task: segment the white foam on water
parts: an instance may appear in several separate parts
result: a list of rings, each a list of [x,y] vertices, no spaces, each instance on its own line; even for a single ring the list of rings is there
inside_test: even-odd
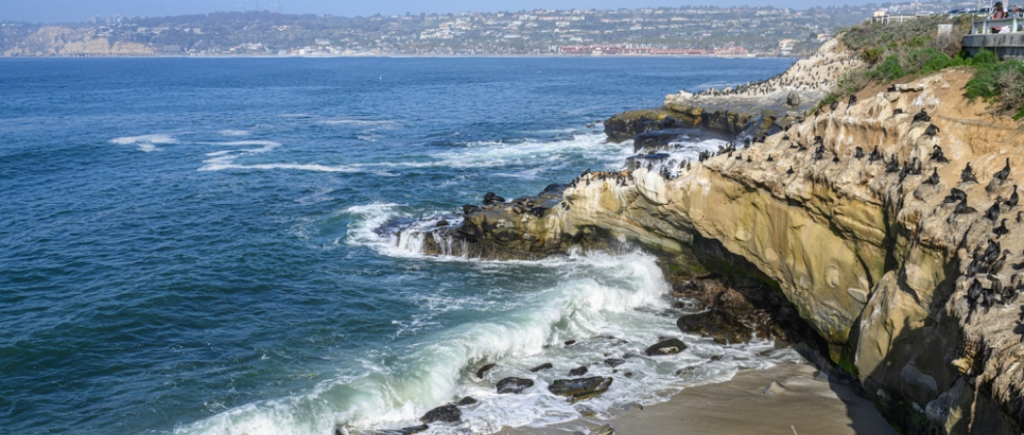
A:
[[[131,136],[114,138],[109,142],[119,145],[133,145],[144,144],[159,145],[176,144],[180,142],[177,139],[170,135],[164,134],[151,134],[149,135]]]
[[[225,129],[227,130],[222,130],[217,133],[221,135],[229,137],[242,137],[251,135],[251,132],[246,130],[241,130]]]
[[[288,397],[246,405],[174,430],[179,434],[331,434],[338,424],[353,430],[395,429],[419,424],[417,418],[430,409],[470,395],[480,402],[463,408],[461,424],[431,424],[428,434],[445,434],[454,432],[493,433],[505,426],[543,426],[579,418],[584,408],[604,418],[616,416],[632,402],[647,405],[660,402],[686,387],[727,380],[742,368],[764,368],[797,358],[793,352],[775,350],[769,342],[724,346],[679,332],[664,296],[669,287],[652,256],[640,253],[622,255],[594,254],[531,262],[496,263],[488,262],[469,263],[483,269],[508,267],[510,273],[538,273],[536,267],[558,274],[557,284],[539,290],[526,288],[507,298],[507,303],[493,308],[470,298],[467,307],[446,300],[434,301],[441,310],[484,310],[494,314],[478,320],[421,334],[417,343],[397,349],[380,350],[391,357],[370,356],[345,374]],[[575,406],[547,391],[547,386],[582,364],[590,369],[586,376],[605,376],[613,378],[610,390]],[[654,357],[643,356],[643,349],[663,336],[681,337],[690,347],[678,355]],[[535,385],[520,394],[497,395],[494,383],[510,375],[534,380]],[[472,374],[481,364],[498,363],[481,381]],[[607,357],[624,358],[626,362],[614,369],[602,363]],[[554,368],[533,373],[528,368],[550,361]],[[572,339],[578,343],[567,347],[561,342]]]
[[[162,149],[155,146],[155,145],[147,143],[141,143],[143,144],[139,144],[138,149],[139,150],[143,152],[149,152],[162,151]]]
[[[422,257],[423,245],[428,232],[435,225],[440,212],[414,214],[407,211],[402,211],[402,205],[391,203],[375,203],[349,207],[343,212],[352,216],[345,242],[351,246],[366,246],[374,249],[383,255],[398,257]],[[407,221],[398,232],[383,232],[379,229],[388,223],[399,219]],[[458,220],[452,220],[452,225],[458,224]]]
[[[342,126],[373,127],[381,128],[386,127],[391,127],[397,124],[395,121],[369,120],[349,119],[333,119],[320,121],[318,123],[323,125]]]
[[[604,133],[584,133],[560,140],[543,140],[531,139],[520,141],[490,141],[472,142],[459,149],[434,155],[437,160],[436,165],[457,168],[484,167],[498,167],[514,165],[530,165],[546,162],[555,162],[575,155],[588,160],[616,166],[621,165],[622,159],[629,155],[624,146],[607,143]]]

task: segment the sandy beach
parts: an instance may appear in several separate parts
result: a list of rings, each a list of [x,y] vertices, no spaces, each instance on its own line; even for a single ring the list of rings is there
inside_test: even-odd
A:
[[[640,409],[635,407],[620,417],[609,420],[588,418],[556,427],[505,429],[501,435],[552,435],[579,432],[585,434],[609,423],[619,435],[655,434],[718,435],[762,434],[767,435],[897,435],[867,398],[861,396],[850,385],[830,379],[819,373],[811,364],[794,364],[780,365],[768,370],[740,372],[731,381],[687,389],[672,397],[670,401]]]

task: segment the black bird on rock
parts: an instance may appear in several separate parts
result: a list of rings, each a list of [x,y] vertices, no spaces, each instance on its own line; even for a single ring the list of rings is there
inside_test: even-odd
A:
[[[913,120],[912,122],[916,122],[921,121],[926,122],[930,122],[931,120],[930,116],[928,114],[925,109],[922,109],[918,114],[914,115]]]
[[[1001,224],[1000,226],[993,229],[993,233],[998,237],[1000,237],[1009,233],[1009,231],[1006,226],[1007,219],[1002,219]]]
[[[874,149],[871,153],[869,157],[869,162],[873,162],[882,159],[882,155],[878,150],[878,148],[876,145]]]
[[[769,154],[767,157],[766,161],[768,162],[772,162],[774,161],[773,157]]]
[[[862,148],[860,147],[856,147],[855,149],[855,153],[854,157],[857,159],[861,159],[863,158],[865,154]]]
[[[993,205],[987,210],[985,214],[985,218],[993,222],[993,223],[997,221],[1001,212],[1000,205],[1001,205],[1001,201],[997,199]]]
[[[945,157],[941,148],[937,145],[933,145],[933,151],[930,157],[930,161],[931,160],[937,161],[941,163],[949,163],[949,160]]]
[[[856,104],[857,100],[857,99],[856,95],[851,94],[848,100],[848,108],[853,105]]]
[[[787,175],[791,175],[795,172],[792,166],[790,166],[786,173]]]
[[[1013,191],[1008,200],[1003,203],[1010,208],[1016,207],[1019,201],[1019,196],[1017,190],[1017,185],[1013,185]]]
[[[937,173],[937,169],[933,167],[933,174],[924,181],[925,184],[929,184],[935,186],[937,186],[939,182],[939,177]]]
[[[891,117],[895,117],[897,115],[902,114],[905,112],[901,109],[897,108],[896,110],[895,108],[891,116]]]
[[[1010,173],[1010,167],[1009,158],[1006,158],[1006,162],[1004,168],[995,174],[993,175],[994,179],[999,180],[1000,183],[1004,183],[1006,180]]]
[[[924,136],[925,135],[933,137],[940,132],[939,128],[933,124],[929,124],[929,125],[924,132]]]
[[[839,163],[840,161],[838,154],[835,154],[832,160],[833,163]]]
[[[972,207],[968,206],[966,198],[957,204],[954,209],[953,214],[957,215],[960,214],[971,214],[976,212],[977,210]]]
[[[973,170],[969,161],[961,172],[961,182],[977,182],[976,176],[974,175]]]
[[[830,106],[830,110],[834,112],[836,109],[839,103],[838,100],[831,102]]]
[[[901,170],[898,163],[897,159],[894,154],[889,161],[886,166],[886,173],[895,173]]]
[[[909,174],[912,175],[922,175],[922,164],[918,158],[914,157],[910,165]]]
[[[963,190],[954,187],[949,190],[949,196],[942,200],[942,204],[950,204],[959,202],[963,201],[967,201],[967,193]]]

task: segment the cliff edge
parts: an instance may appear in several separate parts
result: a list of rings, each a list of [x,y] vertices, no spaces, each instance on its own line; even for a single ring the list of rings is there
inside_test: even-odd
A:
[[[580,246],[600,247],[616,243],[638,243],[660,252],[681,253],[697,238],[713,240],[775,282],[800,315],[827,342],[830,359],[856,377],[885,416],[907,434],[1016,434],[1024,430],[1024,366],[1024,308],[1016,298],[1024,288],[1024,206],[1018,204],[1017,180],[1024,171],[1024,155],[1019,150],[1024,139],[1017,121],[987,113],[985,103],[968,101],[962,93],[971,71],[954,68],[885,89],[868,89],[746,146],[725,150],[700,162],[685,162],[669,169],[586,173],[564,185],[551,185],[543,195],[467,209],[464,223],[453,229],[439,229],[426,241],[430,252],[496,257],[542,256]]]

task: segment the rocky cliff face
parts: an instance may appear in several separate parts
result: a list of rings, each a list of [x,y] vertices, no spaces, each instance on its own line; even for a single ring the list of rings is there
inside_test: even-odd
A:
[[[152,55],[156,53],[152,48],[142,44],[134,43],[117,42],[112,44],[106,38],[96,37],[91,34],[92,30],[84,29],[76,29],[58,26],[46,26],[27,36],[23,39],[14,43],[4,51],[3,55],[7,57],[35,57],[84,55],[103,56],[130,55]]]
[[[1009,434],[1024,431],[1024,364],[1024,308],[1016,295],[1024,286],[1024,205],[1017,205],[1016,180],[1024,173],[1023,136],[1014,120],[988,115],[984,103],[965,101],[961,91],[970,74],[961,70],[950,70],[887,89],[871,89],[750,146],[682,166],[670,173],[646,170],[584,174],[566,187],[553,186],[544,198],[534,197],[468,211],[465,222],[457,230],[440,232],[429,238],[428,251],[493,256],[545,255],[579,245],[599,247],[631,242],[669,253],[684,251],[696,237],[718,241],[731,255],[739,255],[776,283],[800,314],[828,344],[831,359],[856,376],[888,418],[908,433],[948,433]]]

